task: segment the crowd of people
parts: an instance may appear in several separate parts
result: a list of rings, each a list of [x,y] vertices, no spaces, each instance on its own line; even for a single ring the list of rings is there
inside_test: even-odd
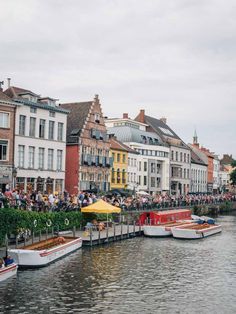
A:
[[[154,196],[147,195],[147,193],[128,196],[122,196],[118,194],[110,194],[99,196],[93,193],[80,191],[77,195],[70,195],[66,190],[62,193],[52,193],[46,194],[39,191],[34,191],[27,193],[23,191],[14,190],[12,191],[7,191],[3,194],[0,190],[0,207],[11,207],[24,210],[49,212],[58,211],[79,211],[82,207],[87,206],[95,202],[101,198],[115,206],[121,207],[124,210],[162,209],[176,207],[181,207],[205,204],[216,204],[228,201],[236,201],[236,195],[230,193],[212,194],[211,195],[207,194],[183,195],[177,196],[169,195],[168,193],[158,194]]]

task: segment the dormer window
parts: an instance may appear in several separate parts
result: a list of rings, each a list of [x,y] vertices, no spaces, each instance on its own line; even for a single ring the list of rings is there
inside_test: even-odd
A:
[[[95,121],[96,123],[100,123],[100,114],[96,113],[95,116]]]

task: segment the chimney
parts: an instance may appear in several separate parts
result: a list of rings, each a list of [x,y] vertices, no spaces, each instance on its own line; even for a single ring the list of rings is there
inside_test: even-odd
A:
[[[139,122],[144,123],[145,123],[145,110],[143,109],[141,109],[139,115]]]
[[[123,119],[128,119],[129,117],[128,118],[128,113],[123,113]]]
[[[99,101],[99,95],[97,94],[95,94],[94,99],[94,101]]]
[[[4,81],[0,81],[0,91],[3,91],[2,85],[4,85]]]
[[[7,78],[8,82],[8,88],[10,88],[11,84],[11,78]]]
[[[161,121],[166,124],[167,122],[167,118],[163,117],[159,119],[161,120],[159,121]]]

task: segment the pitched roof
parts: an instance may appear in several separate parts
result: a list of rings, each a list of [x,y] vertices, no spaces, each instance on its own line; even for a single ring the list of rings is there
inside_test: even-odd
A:
[[[32,91],[17,87],[11,86],[6,90],[5,89],[4,93],[11,98],[16,98],[20,96],[20,94],[27,93],[29,93],[36,96],[40,96],[37,94],[36,94],[33,92]]]
[[[202,165],[207,166],[207,164],[199,157],[201,156],[198,156],[196,152],[194,152],[191,148],[191,162],[193,163]]]
[[[86,119],[88,116],[90,110],[93,103],[92,101],[88,101],[88,102],[65,103],[59,106],[70,111],[68,115],[67,124],[67,143],[77,143],[78,137],[85,123]]]
[[[148,132],[134,128],[127,126],[116,126],[118,127],[114,127],[108,128],[108,134],[114,134],[120,142],[134,142],[146,144],[149,144],[150,138],[153,143],[151,144],[162,145],[163,145],[162,142],[156,133],[152,132]]]
[[[12,99],[6,95],[3,91],[0,90],[0,100],[7,101],[8,102],[12,102]]]
[[[111,137],[110,140],[110,144],[111,144],[110,148],[115,150],[119,150],[128,152],[136,154],[140,154],[138,152],[126,145],[121,142],[114,137]]]

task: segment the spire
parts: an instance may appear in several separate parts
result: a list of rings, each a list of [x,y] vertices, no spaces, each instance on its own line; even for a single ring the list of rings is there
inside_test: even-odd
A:
[[[193,139],[193,144],[197,145],[198,143],[198,139],[196,130],[195,128]]]

